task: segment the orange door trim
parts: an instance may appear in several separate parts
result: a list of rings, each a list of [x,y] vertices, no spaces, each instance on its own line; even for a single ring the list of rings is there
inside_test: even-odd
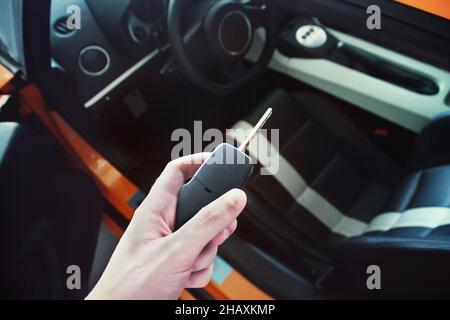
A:
[[[396,0],[396,1],[415,8],[450,20],[450,4],[449,0]]]
[[[7,69],[7,68],[0,64],[0,92],[4,92],[7,93],[13,90],[12,89],[11,81],[14,77],[14,74]]]

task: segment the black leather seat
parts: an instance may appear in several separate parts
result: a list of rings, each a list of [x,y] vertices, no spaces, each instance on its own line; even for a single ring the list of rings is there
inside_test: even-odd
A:
[[[0,268],[0,298],[15,299],[82,299],[89,291],[88,282],[96,244],[102,209],[102,198],[94,182],[82,171],[70,165],[56,141],[23,125],[9,122],[0,122],[0,250],[2,258]],[[70,274],[65,273],[70,265],[77,265],[81,270],[80,289],[69,290],[66,284],[66,280]]]
[[[357,128],[352,121],[331,102],[324,98],[311,94],[289,94],[281,90],[276,90],[248,118],[236,124],[235,128],[247,128],[255,124],[268,105],[274,109],[272,118],[266,127],[280,129],[279,148],[279,169],[275,175],[257,175],[249,182],[247,190],[249,197],[248,212],[242,217],[249,226],[245,236],[251,239],[266,238],[271,240],[256,240],[264,248],[292,266],[296,264],[305,265],[306,258],[330,258],[334,271],[330,277],[328,271],[329,287],[350,294],[369,294],[366,284],[366,267],[373,264],[379,265],[385,277],[383,292],[384,296],[411,296],[426,293],[439,295],[450,292],[447,273],[450,268],[450,150],[447,140],[450,135],[450,115],[443,116],[430,124],[420,136],[410,169],[401,168],[375,147]],[[307,277],[315,278],[313,269],[310,274],[306,273]],[[412,276],[421,281],[411,281]]]

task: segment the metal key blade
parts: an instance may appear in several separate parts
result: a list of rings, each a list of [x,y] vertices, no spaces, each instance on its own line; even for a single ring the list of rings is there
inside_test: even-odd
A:
[[[252,139],[256,136],[270,117],[272,114],[272,108],[268,108],[267,110],[262,117],[241,144],[238,149],[243,152]]]

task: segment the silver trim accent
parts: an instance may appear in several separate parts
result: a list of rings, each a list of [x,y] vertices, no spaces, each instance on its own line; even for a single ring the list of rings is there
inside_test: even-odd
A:
[[[78,56],[78,64],[83,73],[90,76],[98,76],[102,75],[109,69],[110,65],[110,57],[108,52],[103,48],[99,46],[93,45],[91,45],[86,47],[81,50]],[[96,72],[93,72],[86,70],[84,66],[82,65],[81,61],[82,55],[86,52],[90,50],[97,50],[103,53],[106,57],[106,63],[105,67],[101,70]]]
[[[219,43],[223,50],[227,52],[229,54],[233,56],[236,56],[241,54],[245,52],[248,48],[251,42],[252,38],[252,28],[251,23],[247,16],[243,13],[239,11],[235,10],[228,13],[224,16],[219,26],[218,35],[218,37]],[[228,49],[225,45],[223,41],[222,34],[222,29],[224,21],[232,15],[235,15],[233,14],[237,14],[243,17],[247,27],[248,28],[247,41],[242,50],[238,51],[233,51]]]
[[[123,73],[103,89],[83,104],[86,109],[91,107],[110,93],[114,89],[127,79],[130,76],[155,57],[160,51],[159,49],[156,49],[143,58]]]

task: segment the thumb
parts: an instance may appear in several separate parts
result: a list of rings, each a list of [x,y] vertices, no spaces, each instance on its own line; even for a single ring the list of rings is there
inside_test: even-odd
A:
[[[189,245],[189,247],[199,252],[213,239],[223,230],[226,228],[237,218],[244,208],[247,200],[246,195],[241,189],[233,189],[201,209],[201,210],[177,231],[175,233],[176,237],[181,237],[182,242]]]

